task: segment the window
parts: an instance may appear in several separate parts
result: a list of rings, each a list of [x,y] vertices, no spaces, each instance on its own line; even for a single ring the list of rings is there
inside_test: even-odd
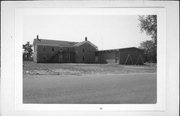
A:
[[[85,52],[84,47],[82,51]]]
[[[43,55],[43,60],[46,61],[46,55]]]
[[[54,51],[54,48],[52,48],[52,51]]]
[[[70,62],[70,54],[68,54],[68,59]]]
[[[45,51],[46,50],[44,45],[43,47],[43,51]]]
[[[69,61],[71,60],[70,53],[68,56],[70,57],[68,57]]]
[[[64,50],[61,48],[60,47],[59,52],[62,52]]]
[[[91,60],[89,56],[89,64]]]
[[[84,62],[85,58],[83,55],[83,60]]]

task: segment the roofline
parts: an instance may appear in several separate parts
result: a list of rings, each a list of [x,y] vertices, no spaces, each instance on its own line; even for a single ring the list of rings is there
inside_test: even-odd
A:
[[[50,41],[54,41],[67,42],[71,42],[75,44],[80,43],[78,42],[66,41],[58,40],[54,40],[44,39],[38,39],[40,40]],[[35,40],[38,40],[36,37],[33,41],[33,45],[38,44],[43,44],[50,45],[54,45],[52,44],[44,43],[39,42],[35,42]],[[59,46],[59,44],[54,44],[55,45]],[[72,46],[74,46],[73,44]]]
[[[74,41],[70,41],[58,40],[50,39],[38,38],[40,39],[39,40],[43,40],[52,41],[57,41],[68,42],[72,42]],[[37,38],[34,38],[35,41],[35,39],[38,40]],[[76,43],[78,42],[73,42]]]
[[[87,42],[93,46],[94,48],[98,49],[98,47],[89,41],[87,40],[88,41],[78,42],[78,43],[72,46],[74,46],[75,47],[80,46],[86,43]],[[80,45],[76,45],[78,44],[79,44]]]
[[[62,47],[66,48],[66,47],[70,48],[74,48],[74,46],[61,46],[57,44],[48,44],[40,43],[35,44],[38,46],[42,46],[40,45],[45,46],[49,46],[58,47]]]
[[[116,51],[128,49],[137,49],[142,51],[142,50],[136,47],[130,47],[126,48],[122,48],[114,49],[100,50],[96,52],[101,52],[112,51]]]

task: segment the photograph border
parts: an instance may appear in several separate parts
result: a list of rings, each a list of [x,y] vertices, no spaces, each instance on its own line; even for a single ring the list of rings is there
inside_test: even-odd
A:
[[[141,2],[135,5],[126,4],[117,6],[116,2],[111,2],[111,4],[108,4],[105,2],[104,6],[99,4],[99,2],[95,5],[90,4],[90,6],[81,2],[75,4],[69,1],[70,5],[66,2],[62,5],[58,6],[55,2],[48,5],[48,2],[34,2],[36,3],[36,7],[32,6],[35,3],[29,2],[32,3],[28,6],[26,2],[17,3],[19,2],[10,2],[10,5],[4,4],[4,8],[14,6],[14,9],[10,11],[8,11],[13,19],[11,19],[12,28],[10,36],[11,39],[9,40],[14,39],[11,43],[14,49],[12,56],[15,58],[11,61],[15,67],[10,69],[13,74],[11,76],[14,74],[12,81],[8,82],[2,78],[2,82],[5,82],[9,84],[12,84],[11,87],[14,87],[14,96],[15,97],[11,96],[11,104],[14,100],[12,107],[14,107],[14,111],[96,111],[113,111],[130,112],[134,111],[139,112],[166,112],[166,94],[167,82],[166,78],[168,78],[167,72],[166,57],[166,38],[166,23],[166,9],[163,5],[153,7],[150,5],[149,7],[141,3]],[[53,104],[53,107],[49,104],[45,106],[44,104],[40,104],[36,105],[32,104],[22,104],[22,53],[21,55],[22,47],[22,37],[23,39],[22,33],[23,15],[27,15],[27,11],[31,15],[35,15],[32,13],[32,9],[36,9],[40,9],[41,14],[46,10],[46,15],[49,11],[47,10],[58,9],[70,9],[74,8],[79,9],[98,9],[102,8],[120,9],[125,9],[127,16],[127,10],[135,9],[139,9],[138,14],[142,14],[139,12],[143,12],[142,9],[147,9],[145,10],[152,9],[149,11],[158,15],[158,38],[163,38],[158,41],[158,49],[157,53],[159,54],[157,58],[158,65],[157,72],[157,77],[161,77],[161,81],[159,78],[157,81],[157,88],[158,93],[157,100],[157,104],[143,105],[145,104],[127,104],[109,105],[95,104],[97,105],[92,104],[88,104],[86,107],[81,104],[78,108],[76,104],[71,104],[71,106],[67,106],[70,104],[63,104],[60,107],[59,104]],[[2,76],[8,72],[4,70],[9,66],[13,66],[10,64],[5,67],[3,62],[2,65]],[[4,52],[4,48],[2,50],[3,52],[2,57],[5,57]],[[51,15],[57,15],[56,12],[51,13]],[[5,87],[3,83],[2,85],[3,89]],[[56,4],[53,8],[52,4]],[[8,40],[3,40],[4,43]],[[35,14],[39,12],[36,10]],[[41,4],[39,7],[37,4]],[[2,44],[3,47],[5,46]],[[103,12],[106,13],[108,12]]]

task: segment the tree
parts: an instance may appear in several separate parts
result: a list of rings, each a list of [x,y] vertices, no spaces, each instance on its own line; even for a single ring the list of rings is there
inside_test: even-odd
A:
[[[140,43],[140,47],[139,48],[144,50],[145,57],[145,61],[150,62],[156,62],[156,47],[153,41],[152,40],[148,40],[146,41],[142,41],[144,42]]]
[[[23,45],[23,50],[24,48],[23,55],[23,60],[31,60],[32,58],[33,51],[32,48],[32,44],[29,43],[31,42],[27,42],[27,43]]]
[[[146,32],[147,35],[150,35],[153,40],[154,43],[157,43],[157,15],[141,15],[143,16],[139,16],[140,26],[141,32]]]
[[[151,59],[150,58],[151,62],[156,62],[157,60],[157,15],[141,15],[143,16],[139,16],[140,26],[141,33],[142,32],[146,32],[147,35],[151,36],[152,40],[153,41],[150,41],[148,40],[141,43],[140,44],[140,48],[143,48],[145,50],[145,54],[149,57],[150,55]]]

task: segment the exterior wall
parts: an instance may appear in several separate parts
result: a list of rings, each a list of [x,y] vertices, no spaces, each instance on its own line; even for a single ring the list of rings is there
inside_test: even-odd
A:
[[[125,49],[119,50],[119,64],[127,64],[132,65],[136,64],[137,65],[142,65],[144,60],[143,55],[143,51],[139,50],[140,49],[131,48],[129,49]]]
[[[87,43],[84,44],[82,44],[82,45],[75,48],[75,62],[78,63],[95,63],[95,52],[98,50],[89,44]]]
[[[98,58],[97,63],[115,63],[129,65],[142,65],[144,60],[143,53],[144,52],[136,48],[128,48],[126,49],[112,50],[100,51],[96,52],[96,57]]]
[[[53,63],[58,62],[73,62],[74,57],[73,54],[74,56],[73,51],[75,49],[71,48],[63,47],[53,46],[41,45],[37,45],[36,50],[35,61],[40,63],[51,62]]]
[[[37,62],[37,45],[35,45],[34,48],[33,61],[36,62]]]
[[[108,51],[101,51],[96,53],[97,58],[98,56],[98,61],[96,62],[101,63],[118,63],[117,57],[118,59],[118,54],[116,53],[119,53],[115,50],[111,50],[113,51],[109,50],[111,51],[106,50]]]

